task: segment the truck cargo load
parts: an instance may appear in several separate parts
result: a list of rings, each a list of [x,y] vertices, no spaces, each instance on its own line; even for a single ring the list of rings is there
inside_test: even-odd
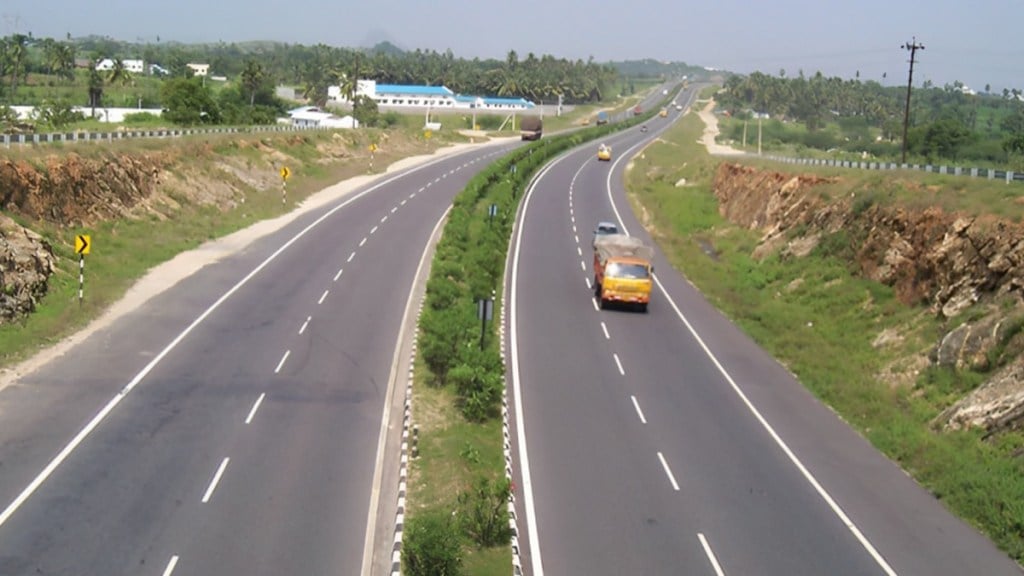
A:
[[[520,122],[521,140],[537,140],[541,138],[542,132],[542,119],[538,116],[524,116]]]
[[[641,311],[646,312],[652,288],[653,267],[652,262],[654,250],[640,239],[623,234],[595,235],[593,242],[594,291],[602,309],[613,303],[637,305]]]

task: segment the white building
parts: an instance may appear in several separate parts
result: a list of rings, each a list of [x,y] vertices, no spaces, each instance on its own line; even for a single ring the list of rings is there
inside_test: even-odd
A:
[[[192,73],[196,76],[208,76],[210,64],[193,63],[189,63],[185,65],[194,72]]]
[[[144,72],[145,68],[143,60],[135,59],[122,60],[122,64],[125,70],[131,73],[140,74]],[[95,65],[95,69],[99,71],[109,71],[114,69],[115,65],[115,59],[106,58],[101,60]]]
[[[343,117],[339,117],[314,106],[306,106],[289,111],[289,118],[279,120],[279,122],[290,124],[297,127],[310,128],[314,127],[323,128],[339,128],[344,129],[359,128],[359,122],[349,115]]]
[[[372,80],[358,80],[355,94],[369,97],[377,103],[378,107],[405,108],[440,108],[493,110],[504,111],[527,110],[535,107],[535,104],[522,98],[497,98],[459,95],[444,86],[427,86],[379,84]],[[328,99],[345,103],[347,100],[338,86],[330,86],[328,90]]]

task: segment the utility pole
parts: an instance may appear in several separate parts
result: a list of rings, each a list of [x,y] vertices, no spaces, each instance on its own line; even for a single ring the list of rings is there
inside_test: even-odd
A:
[[[911,54],[909,71],[903,132],[902,157],[901,163],[906,164],[907,144],[907,138],[909,123],[909,119],[911,95],[913,71],[915,61],[916,51],[925,49],[924,45],[916,44],[916,37],[912,37],[912,42],[903,44],[901,48],[910,51]]]

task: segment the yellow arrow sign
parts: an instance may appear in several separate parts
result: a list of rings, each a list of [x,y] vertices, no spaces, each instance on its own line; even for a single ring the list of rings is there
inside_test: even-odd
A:
[[[282,179],[287,180],[290,176],[291,173],[288,167],[282,167],[280,170],[280,174],[282,178]]]
[[[89,235],[77,235],[75,238],[75,253],[82,255],[86,255],[90,253],[91,244],[91,240]]]

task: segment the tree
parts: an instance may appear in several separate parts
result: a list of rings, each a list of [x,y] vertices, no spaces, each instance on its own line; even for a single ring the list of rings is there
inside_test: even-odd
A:
[[[13,99],[16,93],[18,79],[24,74],[25,62],[27,55],[28,36],[21,34],[13,34],[6,42],[6,59],[8,62],[11,81],[10,95]]]
[[[161,88],[161,98],[164,110],[163,117],[174,123],[187,126],[201,124],[216,124],[220,122],[221,118],[220,110],[209,89],[196,78],[175,78],[165,82]]]
[[[93,65],[89,73],[88,91],[89,97],[89,104],[91,108],[91,116],[95,118],[96,112],[96,108],[102,106],[102,98],[104,90],[104,79],[98,70]]]
[[[255,107],[255,100],[257,92],[266,79],[266,75],[262,65],[254,60],[250,59],[246,61],[243,71],[241,74],[242,85],[249,94],[250,98],[250,108]]]
[[[130,71],[126,68],[122,59],[120,58],[115,58],[113,62],[113,66],[108,75],[108,84],[115,84],[119,83],[123,86],[134,82],[133,76]]]

